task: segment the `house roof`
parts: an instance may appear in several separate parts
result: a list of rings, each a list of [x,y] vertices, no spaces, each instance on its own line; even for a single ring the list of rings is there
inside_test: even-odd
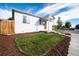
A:
[[[28,15],[35,17],[40,18],[41,21],[48,21],[48,19],[47,19],[50,15],[49,14],[43,17],[36,16],[32,14],[27,13],[21,10],[16,9],[12,9],[12,17],[14,20],[14,12],[16,12]],[[54,16],[50,16],[53,17],[54,19]]]
[[[42,18],[37,16],[36,16],[32,14],[28,13],[25,12],[17,9],[12,9],[12,12],[16,12],[28,15],[33,16],[38,18]]]
[[[42,16],[43,20],[44,21],[48,21],[49,19],[54,20],[55,18],[55,17],[49,14],[47,16],[46,14],[43,18]]]

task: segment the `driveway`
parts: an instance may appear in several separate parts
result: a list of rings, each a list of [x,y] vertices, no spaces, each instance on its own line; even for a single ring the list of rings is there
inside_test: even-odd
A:
[[[68,54],[69,52],[68,56],[79,56],[79,31],[75,31],[65,30],[59,30],[59,32],[70,33],[71,33],[71,39],[69,49]]]

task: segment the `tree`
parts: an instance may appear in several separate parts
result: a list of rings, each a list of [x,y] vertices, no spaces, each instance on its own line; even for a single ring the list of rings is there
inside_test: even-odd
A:
[[[67,21],[65,24],[65,28],[70,28],[71,27],[71,23]]]
[[[57,29],[60,29],[61,28],[63,23],[61,19],[60,21],[60,17],[58,17],[57,24]]]
[[[79,24],[78,24],[74,27],[77,29],[79,29]]]
[[[61,28],[61,29],[65,29],[65,28],[64,24]]]

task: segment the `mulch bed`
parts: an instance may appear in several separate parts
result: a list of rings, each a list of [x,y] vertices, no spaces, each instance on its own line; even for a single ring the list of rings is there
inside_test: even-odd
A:
[[[68,54],[68,50],[70,43],[69,44],[70,40],[70,37],[65,36],[64,39],[65,40],[63,40],[58,44],[57,45],[54,49],[52,49],[48,52],[47,56],[67,56]]]
[[[3,56],[24,56],[24,54],[20,52],[16,46],[15,42],[16,36],[21,36],[19,35],[0,35],[0,55]],[[49,56],[64,56],[62,55],[66,56],[68,53],[69,44],[70,40],[70,37],[65,36],[64,40],[59,43],[55,48],[50,50],[46,55]]]
[[[5,35],[0,35],[0,55],[3,56],[19,56],[17,55],[21,56],[25,55],[21,53],[17,48],[15,44],[15,42],[16,36],[14,35],[7,35],[9,36]]]

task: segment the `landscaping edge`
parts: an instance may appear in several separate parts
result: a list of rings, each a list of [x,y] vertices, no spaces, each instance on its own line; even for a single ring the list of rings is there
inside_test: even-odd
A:
[[[63,40],[55,46],[55,48],[50,50],[46,55],[47,56],[67,56],[68,55],[68,51],[70,43],[71,38],[67,36],[64,36],[64,40]]]

